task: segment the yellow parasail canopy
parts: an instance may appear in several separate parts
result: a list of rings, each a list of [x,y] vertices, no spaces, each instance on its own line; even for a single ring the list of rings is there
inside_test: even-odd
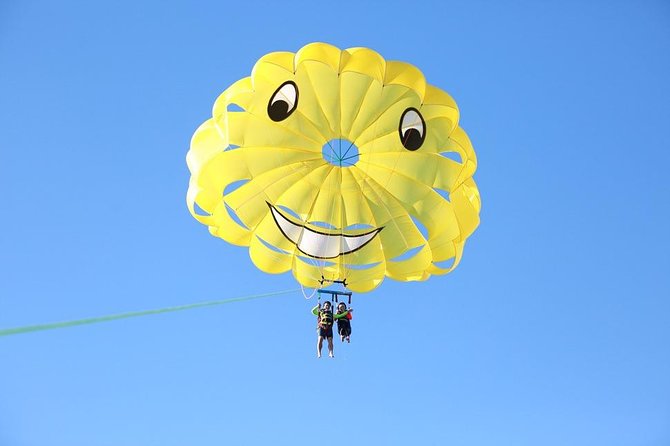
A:
[[[292,272],[297,281],[306,287],[318,287],[324,281],[343,280],[352,291],[367,292],[380,285],[385,275],[399,281],[417,281],[452,271],[461,259],[465,242],[479,224],[480,196],[473,178],[477,158],[467,134],[458,126],[459,113],[456,103],[447,93],[426,83],[421,71],[407,63],[384,60],[378,53],[366,48],[339,49],[324,43],[311,43],[295,53],[277,52],[264,55],[255,65],[250,76],[235,82],[216,99],[212,117],[195,130],[186,159],[191,175],[187,198],[190,213],[216,236],[236,245],[248,246],[251,259],[260,270],[270,273]]]

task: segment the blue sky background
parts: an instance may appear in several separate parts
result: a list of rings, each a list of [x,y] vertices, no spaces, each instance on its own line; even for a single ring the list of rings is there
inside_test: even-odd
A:
[[[670,444],[670,250],[669,228],[670,5],[661,1],[434,2],[386,2],[368,6],[353,2],[257,3],[10,1],[0,3],[0,190],[4,191],[0,227],[0,328],[234,297],[296,287],[291,275],[267,276],[253,268],[247,251],[214,238],[188,214],[184,199],[189,175],[184,161],[191,134],[209,115],[215,97],[234,81],[249,74],[255,60],[269,51],[297,49],[315,40],[343,47],[369,46],[388,59],[404,60],[421,67],[429,82],[449,91],[461,107],[461,123],[473,140],[480,161],[476,177],[483,198],[482,223],[467,246],[463,262],[454,273],[422,283],[403,284],[387,280],[376,292],[355,297],[352,345],[336,345],[336,360],[314,358],[314,320],[301,293],[216,307],[72,328],[0,338],[0,446],[146,446],[246,444],[386,444],[657,446]]]

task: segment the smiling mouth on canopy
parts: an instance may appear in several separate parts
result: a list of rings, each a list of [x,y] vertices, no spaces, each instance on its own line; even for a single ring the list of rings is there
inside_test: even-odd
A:
[[[362,248],[372,240],[383,228],[376,228],[364,233],[355,235],[351,235],[340,232],[327,233],[308,228],[303,221],[295,222],[293,218],[285,215],[271,203],[267,203],[270,208],[273,218],[278,228],[287,239],[296,246],[299,251],[308,256],[319,259],[329,259],[336,258],[343,255],[352,253]]]

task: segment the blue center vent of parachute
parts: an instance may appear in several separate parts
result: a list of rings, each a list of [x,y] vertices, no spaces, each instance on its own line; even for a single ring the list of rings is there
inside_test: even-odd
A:
[[[332,139],[322,146],[322,152],[323,158],[330,164],[341,167],[349,167],[355,165],[359,159],[359,153],[358,149],[354,143],[346,139]]]

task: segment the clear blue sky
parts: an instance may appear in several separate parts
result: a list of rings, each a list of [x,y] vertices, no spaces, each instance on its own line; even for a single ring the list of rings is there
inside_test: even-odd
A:
[[[181,304],[294,288],[293,277],[263,275],[252,266],[247,251],[211,237],[189,214],[184,203],[188,179],[185,156],[193,130],[208,117],[215,97],[235,80],[248,75],[255,60],[271,50],[296,50],[310,41],[374,48],[386,58],[408,61],[421,68],[430,82],[450,92],[461,108],[461,123],[473,140],[480,162],[476,177],[483,199],[482,224],[470,241],[457,272],[422,283],[402,284],[388,280],[376,292],[356,297],[352,345],[336,345],[336,360],[315,359],[312,305],[297,294],[176,313],[0,338],[0,446],[342,445],[347,444],[497,446],[662,446],[670,444],[670,198],[670,85],[670,5],[661,1],[434,2],[386,2],[367,7],[356,2],[259,3],[8,1],[0,3],[0,190],[4,191],[0,223],[0,328]]]

